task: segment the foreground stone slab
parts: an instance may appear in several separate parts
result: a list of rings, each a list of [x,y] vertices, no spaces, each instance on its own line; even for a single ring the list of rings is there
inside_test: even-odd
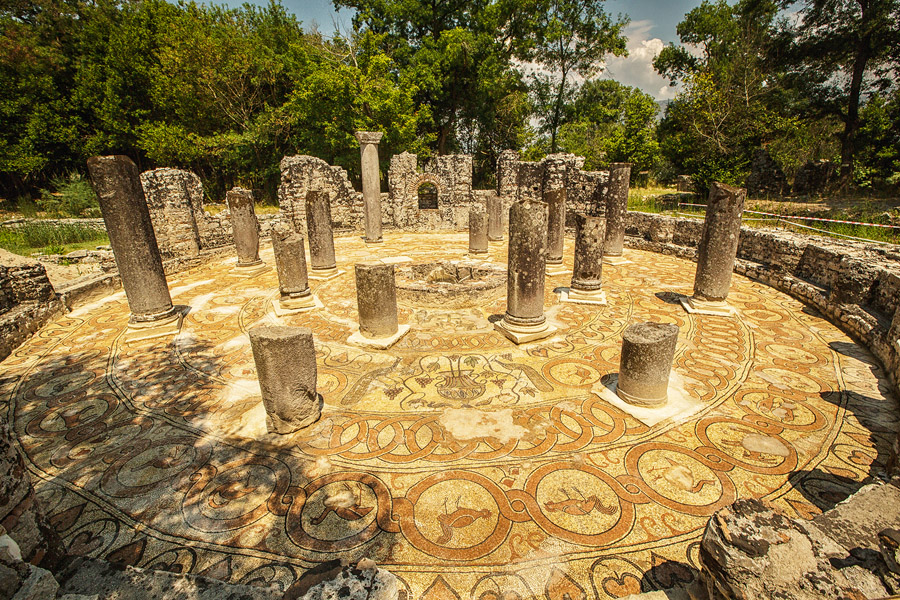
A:
[[[309,570],[292,586],[286,591],[283,600],[399,600],[401,585],[396,576],[384,569],[378,568],[374,561],[365,558],[352,565],[343,564],[340,560],[329,561]]]
[[[308,426],[318,420],[321,414],[322,401],[316,390],[317,371],[312,331],[306,328],[279,326],[257,326],[248,331],[267,417],[266,426],[270,433],[288,434]]]
[[[94,189],[97,195],[131,313],[129,324],[136,329],[143,329],[144,336],[136,335],[133,340],[178,332],[181,316],[172,303],[148,208],[135,164],[126,156],[91,157],[87,163]]]

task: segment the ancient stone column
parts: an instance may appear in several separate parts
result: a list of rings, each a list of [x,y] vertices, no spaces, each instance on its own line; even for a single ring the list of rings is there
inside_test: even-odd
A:
[[[263,263],[259,255],[259,226],[255,211],[252,191],[236,187],[226,193],[226,203],[229,209],[237,258],[237,267],[246,271],[258,272]]]
[[[543,309],[546,260],[546,228],[548,213],[547,204],[539,201],[516,202],[510,207],[507,286],[507,307],[505,317],[495,324],[495,328],[517,344],[547,337],[556,330],[547,324]]]
[[[182,314],[173,307],[148,208],[135,164],[126,156],[99,156],[88,159],[87,164],[94,190],[97,194],[101,210],[131,313],[129,321],[131,328],[146,328],[148,335],[134,335],[131,340],[177,332]]]
[[[306,197],[306,213],[311,267],[314,272],[326,273],[335,271],[336,264],[330,206],[330,198],[328,192],[322,191],[309,191]]]
[[[250,329],[249,335],[266,413],[266,425],[269,433],[288,434],[314,423],[320,418],[322,401],[316,391],[317,380],[316,354],[311,330],[307,328],[282,326],[258,326]]]
[[[382,234],[382,218],[380,200],[380,176],[378,154],[378,144],[383,136],[383,132],[367,132],[359,131],[354,133],[360,144],[361,154],[362,187],[364,203],[365,231],[365,243],[379,243],[383,241]]]
[[[488,214],[480,204],[471,204],[469,211],[469,254],[484,254],[488,253]]]
[[[644,322],[629,325],[624,332],[616,393],[624,401],[635,406],[658,407],[666,403],[669,377],[676,347],[679,330],[674,324]]]
[[[305,246],[303,238],[287,224],[282,223],[272,229],[272,242],[281,295],[279,301],[280,307],[288,310],[310,308],[315,307],[315,302],[308,284],[308,278],[305,254]]]
[[[566,205],[566,188],[558,188],[546,192],[544,196],[548,206],[547,249],[547,264],[559,265],[563,263]]]
[[[601,279],[606,223],[605,217],[591,216],[576,213],[575,217],[576,231],[576,238],[574,254],[574,269],[569,291],[565,300],[575,302],[605,304],[605,294],[602,289]]]
[[[631,163],[610,163],[609,168],[609,175],[606,205],[606,236],[604,252],[604,256],[621,257],[623,252],[626,225],[627,207]]]
[[[486,196],[486,208],[488,216],[488,241],[499,241],[503,239],[503,227],[502,200],[495,191],[491,190]]]
[[[725,304],[730,287],[731,279],[738,248],[743,207],[746,196],[746,190],[715,182],[711,186],[702,235],[698,248],[698,255],[693,297],[683,303],[686,309],[714,314],[730,314],[734,311]]]
[[[381,348],[388,348],[409,330],[409,325],[399,325],[398,317],[394,265],[378,261],[355,264],[355,271],[359,320],[359,332],[350,337],[350,342]]]

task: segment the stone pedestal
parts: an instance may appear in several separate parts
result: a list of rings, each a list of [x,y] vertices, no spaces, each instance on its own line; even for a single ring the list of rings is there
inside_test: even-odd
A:
[[[471,204],[469,211],[469,254],[478,255],[484,255],[488,253],[488,215],[484,208],[478,204]]]
[[[547,248],[547,257],[546,261],[548,265],[562,265],[564,249],[566,191],[563,187],[545,192],[545,197],[548,207]]]
[[[313,274],[325,279],[337,274],[330,205],[330,197],[327,191],[311,191],[307,193],[305,202],[310,256],[310,266]]]
[[[607,220],[604,253],[605,257],[621,257],[623,253],[626,222],[631,163],[610,163],[609,171],[608,189],[606,203],[606,216]]]
[[[703,314],[724,315],[733,314],[733,308],[728,306],[726,302],[739,243],[741,217],[747,190],[730,186],[716,182],[712,184],[708,201],[702,236],[699,245],[693,297],[682,302],[686,310]]]
[[[269,433],[288,434],[308,426],[317,421],[321,414],[322,401],[316,390],[317,378],[316,356],[312,333],[308,328],[277,326],[260,326],[249,329],[249,335],[266,413],[266,426]]]
[[[574,269],[569,291],[563,301],[591,304],[606,304],[606,298],[602,288],[601,277],[606,224],[605,217],[588,216],[578,213],[575,217],[576,231],[576,238],[574,256]]]
[[[543,307],[545,283],[547,224],[548,210],[547,203],[527,201],[515,203],[510,207],[507,285],[507,308],[504,318],[495,324],[495,328],[517,344],[544,338],[553,334],[557,330],[546,322]]]
[[[226,193],[226,203],[229,208],[236,253],[238,259],[235,274],[250,276],[266,271],[266,267],[259,256],[259,226],[255,212],[252,191],[236,187]]]
[[[101,210],[131,313],[126,339],[132,340],[156,337],[175,333],[180,329],[182,313],[173,306],[167,283],[148,208],[135,164],[126,156],[91,157],[87,162],[94,190],[97,194]]]
[[[488,241],[501,241],[503,238],[503,220],[502,201],[496,192],[491,191],[486,197],[486,208],[488,216]]]
[[[279,284],[280,293],[279,304],[282,309],[294,311],[308,310],[315,307],[315,301],[308,284],[307,269],[305,254],[305,246],[303,238],[289,226],[284,223],[272,229],[272,241]]]
[[[379,243],[383,242],[382,233],[382,216],[380,198],[380,175],[378,153],[378,144],[383,136],[383,132],[367,132],[359,131],[354,133],[360,144],[361,156],[362,189],[364,202],[365,238],[365,243]]]
[[[355,264],[355,268],[359,321],[359,331],[350,336],[349,341],[361,345],[383,349],[388,348],[409,331],[409,325],[398,325],[398,317],[394,266],[379,261]]]
[[[645,322],[629,325],[624,332],[616,393],[623,400],[633,405],[647,407],[661,407],[667,402],[669,376],[674,356],[679,331],[677,325]]]

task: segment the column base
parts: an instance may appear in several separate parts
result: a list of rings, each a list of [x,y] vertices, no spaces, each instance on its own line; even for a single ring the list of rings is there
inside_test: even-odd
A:
[[[488,236],[489,243],[490,242],[498,242],[503,240],[504,239],[503,236],[496,237],[492,237]]]
[[[260,263],[251,265],[237,265],[231,270],[231,274],[240,277],[253,277],[268,271],[271,268],[261,261]]]
[[[371,240],[363,238],[365,243],[368,244],[381,244],[383,243],[383,239]]]
[[[698,314],[714,316],[733,316],[737,314],[736,309],[728,304],[724,301],[711,301],[702,299],[695,297],[682,297],[679,302],[687,312],[691,314]]]
[[[573,273],[571,270],[566,268],[563,263],[553,264],[548,263],[545,272],[545,276],[549,277],[560,276]]]
[[[607,305],[607,301],[605,291],[601,289],[589,292],[576,290],[569,288],[561,288],[560,298],[560,302],[565,302],[600,305]]]
[[[363,336],[358,329],[348,338],[348,342],[360,346],[378,349],[388,349],[410,331],[410,325],[406,324],[400,324],[396,333],[389,337],[373,338]]]
[[[608,255],[604,255],[602,261],[603,263],[613,265],[620,265],[629,264],[633,262],[629,260],[623,255],[612,256]]]
[[[319,280],[323,281],[332,279],[337,277],[344,273],[345,271],[335,268],[330,269],[324,269],[320,270],[310,269],[308,273],[308,279],[315,280]]]
[[[673,371],[668,388],[668,400],[665,404],[654,407],[647,407],[639,406],[623,400],[617,392],[618,377],[616,373],[603,383],[597,382],[590,391],[595,395],[646,425],[652,427],[664,421],[681,422],[705,408],[705,403],[694,397],[684,390],[681,380]]]
[[[551,325],[546,321],[539,325],[535,326],[522,326],[509,323],[506,318],[494,323],[494,328],[516,344],[520,344],[546,338],[552,336],[558,329]]]
[[[282,316],[304,312],[323,307],[323,304],[315,295],[311,294],[308,296],[297,298],[277,298],[272,301],[273,312],[278,316]]]
[[[138,341],[177,334],[180,331],[184,315],[179,309],[174,314],[155,321],[135,322],[137,323],[129,322],[124,335],[124,341],[129,342]]]
[[[625,402],[631,405],[644,408],[661,408],[665,406],[668,399],[667,394],[660,397],[650,398],[639,397],[628,393],[621,389],[617,383],[615,390],[616,395]]]

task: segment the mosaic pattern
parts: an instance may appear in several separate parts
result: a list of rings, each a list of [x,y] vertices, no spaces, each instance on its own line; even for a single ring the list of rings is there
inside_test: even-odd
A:
[[[190,307],[178,338],[125,344],[122,336],[128,312],[122,292],[51,323],[4,362],[1,409],[11,420],[27,457],[40,498],[71,551],[134,565],[207,575],[234,582],[291,585],[307,567],[339,557],[370,557],[399,576],[409,599],[613,598],[690,581],[696,576],[699,537],[710,514],[739,497],[762,497],[806,519],[833,505],[881,472],[899,411],[875,359],[828,322],[785,294],[735,275],[730,301],[739,311],[739,319],[687,315],[676,299],[692,290],[694,264],[671,257],[628,250],[629,264],[603,267],[608,306],[560,304],[553,288],[569,284],[566,275],[548,279],[545,307],[560,333],[551,339],[517,347],[491,328],[506,300],[451,311],[402,305],[400,318],[413,329],[390,351],[368,351],[346,343],[356,323],[352,262],[404,254],[419,262],[460,258],[468,246],[465,235],[388,234],[384,245],[368,250],[356,236],[336,240],[341,277],[311,284],[326,308],[278,318],[271,310],[277,284],[274,269],[249,281],[230,274],[233,259],[170,277],[174,303]],[[276,322],[313,328],[317,347],[323,418],[312,430],[281,438],[260,433],[261,407],[247,331],[254,324]],[[678,324],[681,332],[674,368],[680,393],[700,405],[692,417],[648,426],[602,399],[597,392],[617,369],[621,335],[627,324],[644,319]],[[503,265],[505,248],[494,248],[492,260]],[[567,240],[567,265],[571,268],[571,240]]]

